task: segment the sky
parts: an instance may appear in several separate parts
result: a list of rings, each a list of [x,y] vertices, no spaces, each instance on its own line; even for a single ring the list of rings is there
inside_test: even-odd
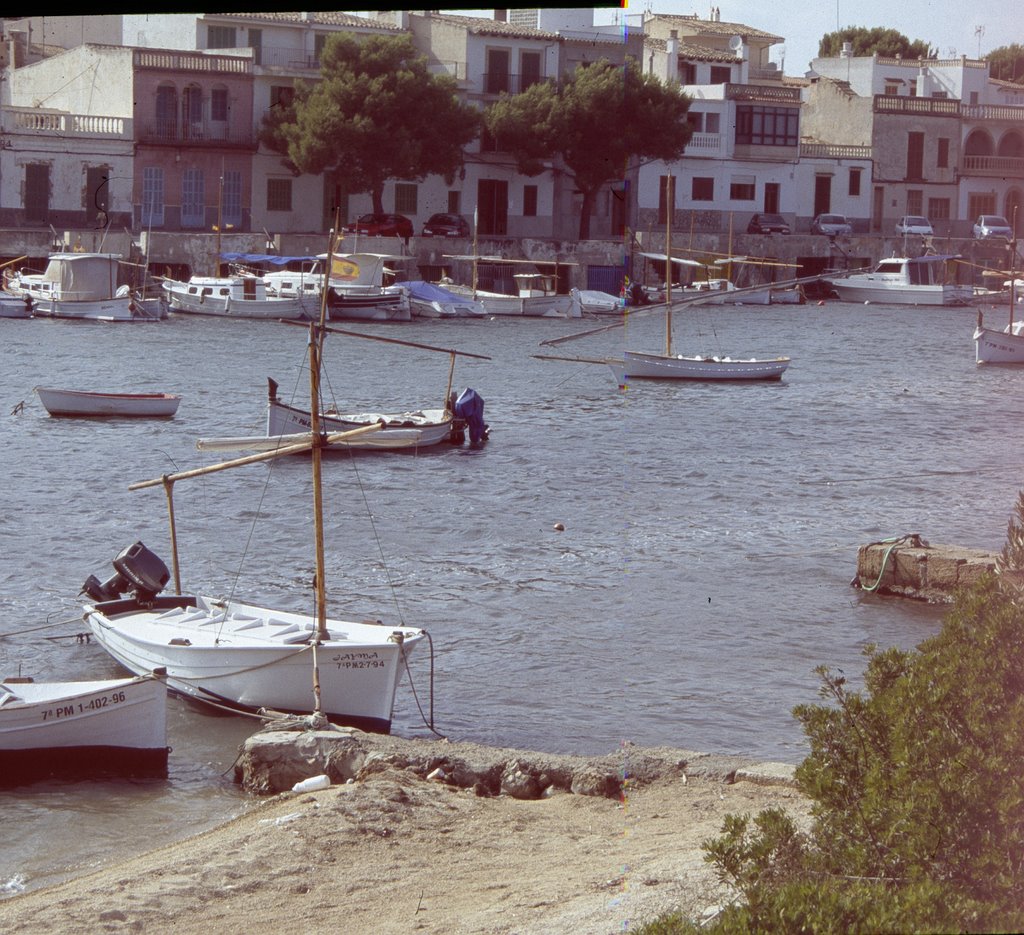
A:
[[[718,6],[721,21],[739,23],[785,38],[784,52],[779,44],[773,47],[771,59],[778,62],[784,53],[785,73],[791,76],[803,76],[817,52],[819,41],[824,34],[850,26],[892,28],[913,40],[920,40],[938,48],[941,58],[965,55],[974,59],[1000,47],[1016,43],[1024,46],[1024,2],[1020,0],[769,0],[648,0],[627,0],[626,13],[634,14],[649,9],[654,13],[697,14],[702,18],[708,18],[711,5]],[[617,8],[595,6],[595,24],[616,23]],[[468,15],[491,15],[491,11],[461,10],[452,11]],[[558,7],[557,1],[543,6]]]

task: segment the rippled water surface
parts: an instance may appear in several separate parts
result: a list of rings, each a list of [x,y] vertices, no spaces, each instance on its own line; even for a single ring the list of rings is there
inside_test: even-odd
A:
[[[1021,483],[1022,441],[1017,414],[1024,370],[976,367],[973,354],[974,309],[828,305],[688,309],[675,315],[674,346],[677,351],[794,358],[778,384],[638,383],[620,392],[607,366],[538,360],[532,354],[598,357],[623,349],[661,350],[664,319],[632,316],[624,327],[551,348],[539,342],[602,327],[602,322],[503,319],[387,326],[351,325],[354,330],[489,355],[493,360],[459,360],[453,388],[472,386],[484,397],[492,439],[483,449],[329,457],[325,465],[329,601],[332,611],[427,627],[435,647],[433,708],[437,729],[453,739],[562,752],[608,753],[625,740],[798,762],[805,750],[791,707],[816,700],[815,666],[824,663],[858,674],[865,644],[913,646],[940,626],[939,609],[866,596],[850,587],[860,544],[913,531],[934,542],[999,549]],[[0,672],[55,680],[123,674],[96,644],[80,644],[77,593],[87,574],[109,575],[112,556],[137,538],[170,561],[164,496],[159,488],[129,493],[129,483],[214,462],[220,456],[195,450],[197,438],[261,432],[268,375],[278,380],[285,399],[307,393],[304,329],[280,324],[180,317],[145,325],[1,320],[0,443],[4,468],[0,533]],[[213,716],[174,698],[170,707],[171,761],[167,782],[42,784],[0,793],[6,839],[0,855],[0,893],[39,885],[208,826],[246,807],[229,774],[238,746],[256,725],[241,717]],[[299,457],[177,484],[175,503],[185,588],[306,609],[312,572],[309,463]],[[447,356],[334,334],[327,342],[327,390],[343,408],[439,406],[448,386]],[[184,398],[173,421],[51,419],[31,391],[36,384],[82,389],[176,391]],[[428,737],[430,659],[422,651],[396,700],[395,733]]]

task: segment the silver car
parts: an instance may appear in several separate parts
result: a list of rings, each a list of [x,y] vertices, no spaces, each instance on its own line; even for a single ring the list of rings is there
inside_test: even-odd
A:
[[[978,240],[989,239],[1004,239],[1008,241],[1013,239],[1013,232],[1007,220],[1003,216],[989,215],[980,215],[973,227],[973,237]]]
[[[852,226],[844,215],[836,214],[819,214],[813,219],[810,230],[811,233],[824,235],[832,237],[839,236],[852,236]]]

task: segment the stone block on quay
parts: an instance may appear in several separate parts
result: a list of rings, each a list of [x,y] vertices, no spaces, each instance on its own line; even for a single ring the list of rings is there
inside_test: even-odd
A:
[[[859,548],[855,585],[880,594],[902,596],[934,603],[950,603],[957,589],[974,585],[986,574],[995,571],[997,555],[993,552],[950,545],[930,544],[915,534],[902,539],[871,543]]]

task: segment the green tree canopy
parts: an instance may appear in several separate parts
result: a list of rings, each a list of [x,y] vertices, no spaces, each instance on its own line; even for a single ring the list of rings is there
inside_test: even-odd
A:
[[[935,58],[936,54],[926,42],[919,40],[911,40],[894,29],[857,27],[850,26],[841,30],[825,34],[820,41],[818,53],[819,57],[836,57],[841,54],[844,42],[851,42],[853,56],[869,56],[875,53],[883,57],[895,57],[899,55],[906,59],[921,59]]]
[[[1016,43],[995,49],[985,57],[990,66],[990,73],[993,78],[1016,82],[1024,82],[1024,45]]]
[[[374,212],[383,212],[383,187],[388,178],[420,180],[433,173],[451,179],[463,162],[464,147],[479,133],[480,112],[457,99],[454,79],[428,73],[426,60],[416,52],[411,36],[372,36],[362,40],[341,32],[328,38],[321,56],[321,82],[298,85],[294,101],[271,111],[261,127],[261,141],[287,157],[287,164],[298,172],[316,174],[333,170],[352,192],[371,192]]]
[[[653,76],[642,74],[634,61],[622,66],[603,60],[581,69],[558,84],[536,83],[519,95],[505,96],[487,110],[484,123],[502,150],[512,153],[521,172],[533,176],[544,170],[544,161],[558,159],[567,168],[583,197],[579,231],[580,240],[589,238],[589,222],[595,196],[603,184],[623,178],[629,161],[639,159],[674,161],[680,158],[692,131],[685,118],[691,101],[677,89],[666,86]]]

